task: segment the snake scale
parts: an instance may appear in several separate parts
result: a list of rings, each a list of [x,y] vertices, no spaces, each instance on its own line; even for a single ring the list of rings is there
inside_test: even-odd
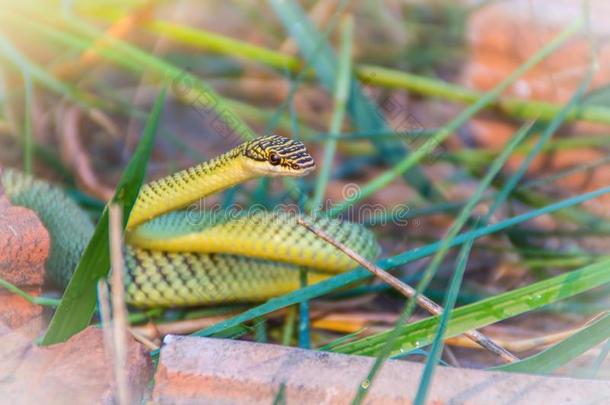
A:
[[[135,307],[176,307],[238,302],[257,302],[300,288],[300,268],[308,268],[308,283],[315,283],[333,274],[354,268],[357,264],[334,247],[296,223],[300,214],[270,211],[260,211],[229,216],[204,211],[196,214],[183,208],[205,197],[246,181],[265,176],[303,176],[314,170],[315,162],[301,142],[272,134],[246,142],[213,159],[142,186],[128,221],[124,248],[126,301]],[[89,217],[60,188],[9,169],[0,173],[1,186],[13,204],[27,207],[35,211],[51,235],[51,253],[46,265],[50,279],[62,286],[66,286],[94,229]],[[379,253],[379,247],[373,234],[361,225],[324,217],[307,217],[308,221],[370,260],[375,259]]]

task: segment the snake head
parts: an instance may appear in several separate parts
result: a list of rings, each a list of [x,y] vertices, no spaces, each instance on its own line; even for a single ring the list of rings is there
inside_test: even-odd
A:
[[[267,176],[303,176],[315,169],[315,163],[313,158],[308,152],[304,144],[299,141],[276,135],[271,135],[257,138],[244,144],[243,153],[247,167],[260,175]]]

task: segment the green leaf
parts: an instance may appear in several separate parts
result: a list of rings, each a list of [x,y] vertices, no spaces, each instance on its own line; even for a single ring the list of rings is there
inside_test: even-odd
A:
[[[610,337],[610,313],[606,315],[579,331],[555,345],[539,353],[518,362],[503,365],[491,368],[493,370],[512,372],[520,372],[542,374],[550,373],[602,342]]]
[[[610,260],[605,260],[567,273],[480,301],[454,310],[448,326],[446,336],[451,337],[459,335],[467,331],[483,327],[573,296],[610,282]],[[401,353],[425,346],[431,343],[438,327],[440,316],[435,316],[410,324],[400,326],[400,336],[396,341],[393,348],[393,353]],[[333,351],[343,353],[365,355],[375,355],[384,345],[391,330],[387,331],[341,346],[336,347]]]
[[[350,17],[342,26],[342,40],[339,60],[337,69],[338,73],[337,79],[334,91],[334,108],[329,129],[329,134],[340,134],[345,115],[346,102],[349,95],[349,86],[351,79],[351,61],[353,26],[353,21]],[[320,171],[316,180],[314,195],[312,196],[309,207],[315,214],[320,208],[323,201],[328,183],[330,179],[337,145],[337,138],[328,137],[325,142],[323,158]]]
[[[515,149],[529,133],[532,124],[526,124],[509,140],[499,156],[495,159],[478,185],[476,190],[458,215],[441,241],[441,245],[434,255],[417,285],[417,294],[422,294],[426,290],[449,251],[450,245],[471,216],[476,206],[491,183],[500,171]],[[385,361],[389,356],[396,340],[400,335],[400,329],[397,325],[402,325],[410,318],[416,307],[416,300],[409,298],[395,326],[388,335],[384,345],[378,353],[377,357],[366,378],[370,386],[374,381],[376,375]],[[432,375],[440,347],[433,347],[422,376],[423,388],[427,388],[427,384]],[[352,404],[361,404],[369,391],[361,386]],[[426,391],[421,391],[422,385],[420,385],[415,403],[422,404],[425,400]],[[451,308],[445,308],[438,331],[444,333],[445,329],[443,319],[451,310]],[[470,239],[462,248],[470,247],[474,241]],[[456,271],[453,280],[460,272]],[[463,264],[467,262],[466,257]],[[463,267],[461,274],[465,271]],[[439,336],[438,341],[442,342]]]
[[[605,85],[607,86],[600,87],[588,93],[583,99],[582,105],[586,106],[601,106],[606,107],[610,106],[610,85]]]
[[[46,25],[34,19],[27,19],[17,14],[8,12],[11,20],[27,26],[36,32],[55,42],[63,44],[77,50],[84,51],[91,48],[97,40],[103,39],[109,45],[97,49],[97,53],[103,58],[133,72],[138,75],[145,75],[156,80],[171,80],[172,95],[181,100],[190,104],[199,111],[215,122],[217,132],[226,137],[238,136],[244,139],[250,139],[256,136],[249,126],[230,108],[225,100],[216,94],[211,87],[194,75],[166,61],[148,53],[139,48],[119,39],[105,35],[87,24],[75,19],[64,19],[59,22],[67,27],[63,30],[57,29],[51,25]],[[2,17],[4,10],[0,10],[0,17]]]
[[[296,1],[290,0],[283,1],[277,0],[269,0],[272,6],[285,28],[299,45],[299,49],[304,59],[311,60],[320,82],[329,92],[333,92],[339,75],[337,58],[331,46],[309,20],[307,15]],[[353,77],[350,81],[350,86],[347,109],[358,130],[368,132],[389,130],[384,117],[378,110],[377,106],[363,93],[359,80]],[[418,167],[415,167],[405,174],[405,179],[425,197],[437,200],[443,200],[441,195]],[[408,151],[401,142],[397,141],[372,139],[380,155],[391,164],[400,161]],[[339,10],[343,9],[340,5]]]
[[[227,329],[288,306],[322,296],[336,290],[353,284],[371,277],[371,273],[360,267],[352,271],[335,276],[318,283],[270,300],[262,304],[212,326],[194,333],[197,336],[212,336]],[[461,234],[452,240],[450,247],[458,246],[471,239],[475,239],[496,233],[540,216],[561,210],[593,199],[610,192],[610,185],[588,193],[584,193],[514,217],[505,220],[479,229]],[[433,254],[441,247],[441,242],[437,242],[387,258],[377,261],[377,265],[384,269],[391,269],[415,261]]]
[[[440,145],[485,107],[490,105],[500,97],[502,93],[520,77],[562,46],[579,31],[583,23],[583,19],[579,19],[564,30],[550,41],[527,60],[519,66],[473,104],[462,111],[445,125],[433,136],[427,139],[423,144],[390,168],[375,177],[360,188],[359,192],[349,196],[328,210],[330,216],[334,216],[375,193],[388,185],[400,176],[413,168],[425,157],[429,156]]]
[[[87,108],[92,107],[99,107],[100,103],[88,96],[82,91],[75,86],[66,83],[56,78],[41,67],[33,63],[27,58],[4,36],[0,34],[0,59],[4,59],[25,73],[30,78],[37,83],[39,83],[45,87],[74,101],[79,105]]]
[[[106,276],[110,268],[109,245],[108,211],[106,207],[90,241],[85,250],[69,283],[47,331],[42,341],[42,345],[48,345],[63,342],[88,326],[95,310],[97,281]],[[148,120],[142,137],[131,160],[122,175],[112,201],[121,205],[124,213],[123,226],[125,225],[144,179],[147,164],[151,153],[155,138],[163,104],[165,99],[166,89],[163,88],[156,100]]]
[[[431,348],[428,355],[424,369],[421,376],[416,396],[414,401],[414,405],[421,405],[425,404],[434,373],[435,368],[440,359],[444,345],[444,337],[450,317],[458,297],[461,285],[468,261],[471,249],[474,241],[472,239],[463,245],[458,256],[456,269],[453,276],[443,305],[444,309],[441,315],[440,323]]]

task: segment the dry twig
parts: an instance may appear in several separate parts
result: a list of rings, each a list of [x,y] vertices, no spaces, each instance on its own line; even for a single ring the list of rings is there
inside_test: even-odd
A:
[[[112,322],[114,365],[115,379],[117,390],[117,396],[119,404],[126,405],[131,404],[131,398],[128,381],[126,373],[127,355],[127,339],[128,315],[125,300],[125,295],[123,277],[123,263],[122,248],[123,244],[122,231],[122,208],[116,204],[111,204],[109,208],[110,243],[111,265],[112,269],[111,278],[111,297],[113,318]]]
[[[72,167],[76,177],[86,191],[99,198],[105,201],[109,200],[113,194],[113,190],[100,181],[92,168],[91,162],[80,140],[80,136],[79,126],[81,113],[78,107],[72,106],[63,114],[61,119],[64,123],[64,127],[60,129],[63,160]]]
[[[408,298],[415,298],[418,305],[433,314],[439,315],[443,312],[443,308],[425,296],[418,294],[414,288],[396,278],[384,270],[367,260],[358,253],[341,243],[335,240],[324,231],[315,228],[303,219],[298,217],[297,223],[304,227],[335,247],[343,252],[377,277],[381,279]],[[518,361],[519,359],[488,337],[477,331],[470,331],[463,334],[491,352],[497,355],[505,361],[510,362]]]

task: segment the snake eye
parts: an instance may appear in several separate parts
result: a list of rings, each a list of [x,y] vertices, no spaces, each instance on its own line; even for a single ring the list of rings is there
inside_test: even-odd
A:
[[[297,164],[295,163],[294,162],[291,166],[293,170],[299,170],[300,168],[301,167]]]
[[[277,166],[278,165],[281,163],[281,157],[275,152],[271,152],[268,159],[271,165]]]

